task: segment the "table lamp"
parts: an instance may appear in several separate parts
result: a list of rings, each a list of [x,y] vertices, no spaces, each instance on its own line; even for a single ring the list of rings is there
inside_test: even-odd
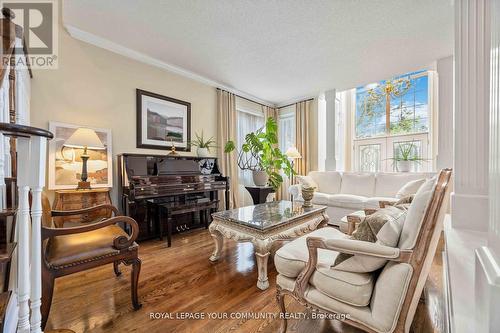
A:
[[[65,142],[63,146],[67,147],[76,148],[82,148],[84,149],[83,153],[81,157],[83,163],[81,175],[81,181],[79,181],[77,189],[90,189],[90,182],[87,181],[88,176],[87,169],[87,162],[90,156],[88,154],[87,149],[97,150],[101,150],[105,149],[105,148],[95,131],[91,129],[87,128],[78,128]]]
[[[290,146],[292,147],[289,147],[285,153],[285,154],[291,162],[292,168],[293,170],[294,166],[294,161],[297,159],[303,158],[302,157],[300,153],[295,146]],[[294,176],[293,173],[291,174],[290,185],[293,185]],[[292,199],[293,199],[292,195],[290,195]]]

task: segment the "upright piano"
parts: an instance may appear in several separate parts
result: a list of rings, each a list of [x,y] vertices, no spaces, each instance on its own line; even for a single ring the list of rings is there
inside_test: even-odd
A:
[[[158,236],[159,230],[152,224],[154,220],[148,217],[148,208],[151,203],[170,203],[178,208],[183,205],[192,205],[196,203],[219,202],[219,192],[222,191],[225,197],[226,209],[228,209],[229,195],[229,180],[220,173],[217,159],[183,156],[132,154],[120,154],[118,158],[119,176],[119,184],[122,197],[122,208],[125,214],[135,219],[139,226],[139,240],[149,239]],[[184,220],[175,222],[182,224],[182,228],[175,231],[191,229],[202,225],[190,216],[176,218]]]

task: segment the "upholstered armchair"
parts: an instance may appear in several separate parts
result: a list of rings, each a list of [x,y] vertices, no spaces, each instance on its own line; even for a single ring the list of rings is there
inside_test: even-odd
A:
[[[121,275],[118,264],[132,265],[131,284],[131,296],[134,309],[138,310],[141,306],[138,297],[138,282],[141,265],[141,261],[138,257],[138,246],[135,241],[138,235],[138,226],[136,221],[129,217],[119,215],[117,208],[110,205],[101,205],[90,208],[68,211],[52,211],[47,196],[42,196],[42,206],[43,210],[42,225],[42,302],[41,310],[42,314],[42,328],[44,328],[47,321],[51,305],[55,278],[67,275],[112,263],[116,276]],[[90,213],[98,211],[106,212],[106,216],[94,223],[87,223],[73,227],[54,227],[53,217],[60,217]],[[126,224],[132,232],[129,236],[117,223]],[[110,212],[114,213],[114,217],[108,218]]]
[[[275,257],[275,265],[278,272],[277,281],[277,299],[282,313],[286,313],[284,297],[290,296],[312,310],[327,314],[368,332],[408,332],[411,324],[434,257],[442,229],[442,225],[449,195],[450,168],[440,172],[437,178],[422,185],[408,209],[397,243],[395,247],[365,241],[355,240],[334,228],[328,227],[316,230],[287,244],[277,251]],[[382,267],[372,272],[357,272],[334,269],[333,262],[340,253],[357,256],[357,258],[375,258],[383,262]],[[284,318],[279,332],[286,332],[287,322]]]

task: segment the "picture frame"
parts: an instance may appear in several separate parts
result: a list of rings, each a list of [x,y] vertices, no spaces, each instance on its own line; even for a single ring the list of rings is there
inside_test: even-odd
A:
[[[54,134],[54,138],[49,141],[48,176],[48,190],[76,189],[79,181],[83,163],[80,157],[83,153],[83,149],[71,148],[63,147],[64,142],[79,128],[84,127],[93,129],[96,133],[105,147],[104,150],[89,150],[90,159],[88,161],[88,181],[90,181],[92,188],[110,188],[113,186],[112,145],[112,133],[111,129],[91,127],[89,126],[50,121],[49,124],[49,130]]]
[[[189,143],[191,135],[191,103],[139,89],[136,89],[137,117],[137,148],[170,150],[173,144],[177,151],[191,151]]]

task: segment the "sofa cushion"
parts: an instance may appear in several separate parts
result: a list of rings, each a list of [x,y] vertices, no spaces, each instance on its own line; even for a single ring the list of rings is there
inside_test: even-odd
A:
[[[380,208],[379,202],[382,201],[384,201],[392,203],[397,202],[397,199],[393,197],[370,197],[372,198],[367,198],[364,203],[364,208],[372,209],[376,209]]]
[[[423,179],[419,179],[411,181],[410,181],[401,187],[396,194],[396,198],[400,199],[411,195],[414,195],[425,182],[426,181],[423,177]]]
[[[376,196],[391,197],[396,197],[397,192],[406,184],[411,181],[425,179],[425,175],[420,173],[379,173],[376,175],[375,194]],[[418,186],[414,192],[408,194],[414,194],[418,190]]]
[[[314,204],[319,205],[324,205],[328,206],[331,204],[329,203],[330,197],[333,195],[329,194],[320,192],[314,192],[313,199],[310,201]]]
[[[369,305],[374,284],[374,278],[372,273],[360,273],[346,272],[332,269],[329,267],[320,264],[311,277],[310,282],[311,285],[324,294],[337,300],[356,306],[364,306]]]
[[[406,217],[406,211],[392,206],[387,207],[365,217],[351,236],[351,239],[381,244],[387,246],[394,247],[398,243],[403,223]],[[341,253],[335,258],[334,268],[339,270],[353,272],[372,272],[384,266],[386,262],[386,259],[373,257]]]
[[[420,230],[427,207],[432,197],[434,190],[437,177],[433,177],[425,182],[420,188],[413,199],[407,211],[407,217],[402,230],[399,242],[398,247],[402,249],[411,249],[415,246],[417,237]]]
[[[375,184],[375,174],[357,173],[344,173],[342,177],[342,181],[341,186],[340,193],[344,194],[348,194],[362,196],[370,197],[374,196]]]
[[[331,194],[336,194],[340,192],[341,185],[342,179],[340,172],[330,171],[312,171],[307,175],[312,178],[314,182],[318,185],[317,189],[319,192]]]
[[[347,208],[356,209],[364,209],[364,204],[367,199],[367,197],[348,194],[335,194],[329,196],[328,201],[328,205],[331,206]]]
[[[290,278],[296,278],[304,268],[309,257],[306,242],[306,237],[318,237],[330,239],[335,238],[347,238],[347,235],[342,233],[338,229],[330,227],[325,227],[316,230],[304,236],[298,238],[286,244],[276,251],[274,259],[276,270],[281,274]],[[336,256],[338,252],[319,249],[318,252],[318,263],[323,264],[327,267],[333,265]]]
[[[297,181],[300,185],[309,187],[313,187],[317,189],[319,188],[319,186],[314,180],[311,176],[307,176],[297,175],[296,177]]]

